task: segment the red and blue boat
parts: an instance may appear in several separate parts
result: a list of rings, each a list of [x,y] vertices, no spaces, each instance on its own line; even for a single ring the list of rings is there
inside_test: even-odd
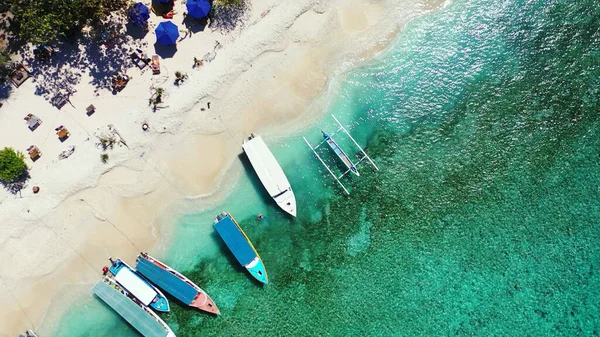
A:
[[[241,265],[244,266],[253,277],[264,284],[268,284],[268,276],[266,270],[262,261],[256,250],[242,229],[229,213],[223,212],[217,216],[214,223],[214,227],[223,240]]]
[[[208,294],[182,274],[156,259],[146,253],[141,253],[138,257],[136,266],[136,270],[143,276],[151,282],[188,306],[194,307],[206,312],[218,315],[220,311]]]

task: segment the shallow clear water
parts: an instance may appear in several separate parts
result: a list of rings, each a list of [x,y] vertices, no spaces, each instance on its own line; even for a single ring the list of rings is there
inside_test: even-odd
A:
[[[336,113],[381,167],[379,173],[364,165],[359,168],[362,177],[345,179],[355,190],[346,198],[321,168],[298,134],[283,140],[266,139],[290,179],[298,200],[298,219],[291,220],[277,210],[249,167],[230,198],[219,208],[188,216],[178,221],[173,246],[164,260],[187,274],[211,295],[223,314],[214,318],[183,307],[173,300],[171,313],[163,316],[179,336],[279,336],[286,335],[379,336],[454,335],[551,336],[597,335],[600,330],[600,275],[597,270],[600,257],[600,8],[595,1],[521,1],[459,0],[442,10],[409,24],[389,52],[345,76],[325,115]],[[215,212],[229,210],[248,234],[263,259],[271,282],[265,288],[253,282],[214,234],[211,225]],[[107,309],[90,299],[87,312],[70,313],[56,336],[114,336],[108,327],[119,326],[118,335],[135,335],[126,325],[106,313]],[[314,142],[319,141],[319,130],[333,130],[333,121],[326,116],[318,125],[301,133]],[[255,215],[264,213],[267,220],[256,222]],[[350,142],[340,137],[340,143],[349,150]]]

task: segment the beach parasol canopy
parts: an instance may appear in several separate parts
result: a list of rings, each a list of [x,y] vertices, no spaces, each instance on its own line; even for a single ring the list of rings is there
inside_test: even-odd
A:
[[[128,9],[127,13],[130,21],[135,25],[139,26],[143,26],[147,25],[148,20],[150,16],[148,7],[139,1],[138,3]]]
[[[211,6],[208,0],[188,0],[186,4],[188,14],[197,19],[199,19],[207,16],[211,8]]]
[[[160,23],[155,30],[157,41],[162,44],[166,46],[175,44],[179,35],[178,27],[170,21],[166,21]]]

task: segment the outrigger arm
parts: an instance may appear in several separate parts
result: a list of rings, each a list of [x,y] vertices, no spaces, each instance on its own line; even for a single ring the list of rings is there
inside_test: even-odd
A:
[[[349,192],[341,182],[331,170],[328,166],[322,159],[311,145],[305,137],[303,137],[303,138],[311,150],[312,150],[315,155],[327,170],[331,175],[337,182],[340,185],[347,195],[351,194]]]
[[[366,158],[375,169],[379,171],[379,169],[363,149],[354,139],[341,123],[336,118],[333,114],[331,115],[340,127],[341,130],[348,136],[363,155],[363,158],[360,159],[359,162]]]

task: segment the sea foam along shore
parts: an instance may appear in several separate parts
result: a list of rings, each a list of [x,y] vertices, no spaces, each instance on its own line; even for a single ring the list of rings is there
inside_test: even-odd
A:
[[[59,112],[33,93],[35,83],[27,82],[6,100],[0,116],[0,144],[22,150],[37,141],[43,153],[42,159],[30,164],[32,177],[28,186],[39,185],[42,191],[35,196],[28,188],[19,196],[0,193],[0,298],[5,305],[0,309],[0,336],[12,336],[31,326],[49,334],[76,289],[83,289],[97,280],[108,255],[132,259],[140,250],[162,250],[168,235],[165,223],[187,209],[198,209],[203,204],[223,197],[223,193],[213,193],[240,152],[240,140],[249,133],[263,131],[282,135],[317,118],[321,109],[311,103],[326,85],[328,78],[369,57],[385,47],[407,21],[435,8],[439,2],[342,0],[328,1],[306,0],[253,0],[242,24],[227,34],[207,29],[181,41],[174,56],[163,60],[163,74],[158,78],[133,68],[127,72],[133,78],[126,88],[115,97],[104,91],[97,96],[85,73],[70,103]],[[114,125],[126,140],[128,147],[117,147],[109,152],[109,164],[101,164],[94,133],[109,124]],[[166,107],[153,114],[148,106],[148,87],[153,84],[166,88]],[[199,57],[212,50],[217,39],[222,46],[214,61],[196,70],[190,69],[193,57]],[[22,115],[32,111],[45,121],[33,134],[22,133]],[[62,145],[55,139],[53,128],[60,124],[67,126],[73,135]],[[64,146],[75,144],[78,149],[70,159],[59,161],[54,159]],[[171,86],[175,70],[185,70],[191,77],[180,87]],[[85,116],[85,107],[91,102],[98,108],[92,117]],[[140,125],[145,122],[151,126],[149,132],[142,132]],[[146,38],[152,45],[154,36],[149,33]],[[297,117],[306,110],[301,122]]]

